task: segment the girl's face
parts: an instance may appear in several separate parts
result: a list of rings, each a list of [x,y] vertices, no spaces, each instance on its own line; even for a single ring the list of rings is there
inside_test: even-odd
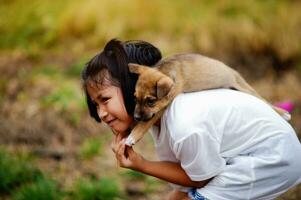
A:
[[[125,107],[121,89],[118,87],[111,84],[107,80],[102,84],[98,84],[90,80],[87,85],[87,91],[92,100],[96,103],[97,107],[97,111],[99,116],[101,120],[107,124],[115,133],[124,134],[123,137],[127,136],[127,131],[133,123],[133,119],[127,112]]]

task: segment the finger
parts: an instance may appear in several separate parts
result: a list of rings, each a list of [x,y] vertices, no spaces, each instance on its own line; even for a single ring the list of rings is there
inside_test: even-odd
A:
[[[125,144],[125,138],[120,144],[118,153],[119,155],[119,159],[120,159],[124,161],[128,159],[128,157],[129,157],[126,149],[127,147]]]
[[[133,150],[132,147],[128,146],[125,144],[125,149],[124,154],[126,158],[129,158],[132,154]]]
[[[117,134],[117,135],[116,139],[118,143],[119,142],[123,139],[122,138],[121,134]]]
[[[124,155],[125,147],[125,141],[124,143],[125,139],[124,139],[122,140],[118,143],[118,154],[120,155]]]
[[[122,144],[122,149],[124,157],[127,158],[129,157],[128,149],[132,147],[127,146],[125,142],[126,140],[127,139],[123,139]]]
[[[115,151],[115,155],[117,162],[118,166],[122,166],[123,156],[121,152],[121,150],[120,146],[118,146]]]
[[[123,137],[119,134],[117,134],[113,139],[112,144],[111,142],[111,147],[114,153],[116,153],[118,146],[118,145],[120,142],[122,138]]]
[[[114,136],[114,142],[117,143],[118,141],[118,134]]]
[[[116,136],[118,134],[115,130],[111,129],[112,133]]]
[[[115,144],[114,145],[112,141],[111,146],[111,150],[115,153],[116,153]]]
[[[116,153],[117,144],[116,137],[117,136],[115,136],[112,141],[111,144],[111,148],[114,153]]]
[[[115,148],[114,146],[116,156],[118,156],[120,153],[121,143],[119,142],[115,144]]]

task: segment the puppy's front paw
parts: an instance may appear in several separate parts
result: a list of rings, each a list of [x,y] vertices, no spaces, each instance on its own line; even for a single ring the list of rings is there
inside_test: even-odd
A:
[[[136,143],[134,139],[131,134],[127,137],[127,138],[125,142],[126,145],[128,146],[132,146]]]

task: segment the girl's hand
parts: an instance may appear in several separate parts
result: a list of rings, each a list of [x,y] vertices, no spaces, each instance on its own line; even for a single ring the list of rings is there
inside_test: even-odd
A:
[[[112,151],[116,154],[117,150],[119,144],[124,138],[122,134],[116,134],[114,138],[113,139],[112,144],[111,142],[111,147]]]
[[[158,178],[175,184],[185,186],[199,188],[204,187],[210,180],[210,179],[202,181],[192,181],[188,176],[179,163],[164,161],[150,161],[145,159],[140,155],[135,152],[132,147],[125,145],[125,138],[119,135],[117,135],[114,139],[112,143],[112,149],[115,154],[118,164],[121,167],[132,169]]]
[[[112,149],[115,154],[118,164],[121,167],[133,169],[139,171],[143,166],[143,162],[145,161],[143,157],[135,152],[132,147],[127,146],[125,143],[126,138],[121,138],[121,137],[117,135],[113,141],[112,144]]]

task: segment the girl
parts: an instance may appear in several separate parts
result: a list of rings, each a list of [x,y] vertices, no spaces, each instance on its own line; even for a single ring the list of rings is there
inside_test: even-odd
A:
[[[105,121],[116,135],[112,145],[112,149],[120,166],[138,171],[154,176],[172,183],[174,190],[169,194],[168,199],[265,199],[273,199],[301,181],[301,146],[292,127],[276,113],[264,102],[250,95],[236,91],[224,89],[218,89],[178,95],[167,109],[162,117],[152,129],[152,134],[160,161],[150,161],[145,159],[130,147],[126,147],[124,142],[135,122],[133,121],[134,99],[134,89],[137,76],[128,72],[127,63],[133,62],[150,66],[155,64],[161,57],[160,51],[149,43],[143,42],[122,42],[112,39],[105,47],[103,51],[88,62],[82,73],[83,84],[90,114],[97,122]]]

